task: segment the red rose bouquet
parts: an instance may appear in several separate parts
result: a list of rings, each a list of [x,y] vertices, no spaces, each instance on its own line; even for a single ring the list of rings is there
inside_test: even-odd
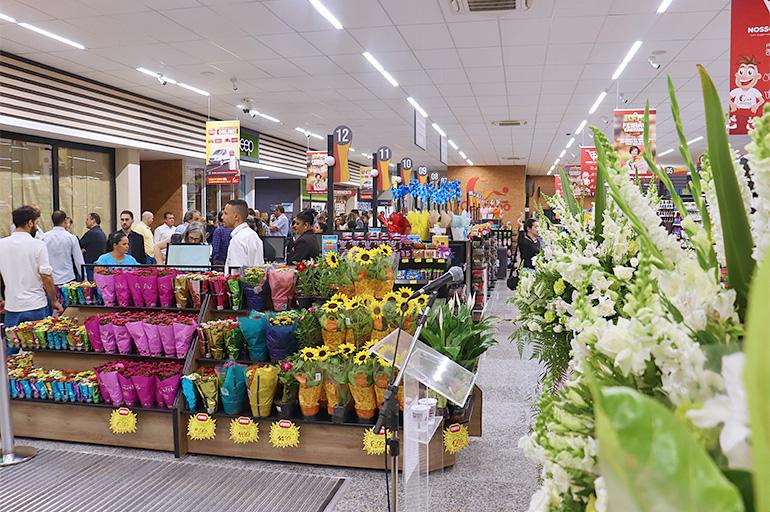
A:
[[[110,315],[101,315],[99,318],[99,326],[100,338],[105,352],[113,354],[118,352],[112,323]]]
[[[138,313],[130,316],[126,324],[126,328],[133,341],[138,353],[143,356],[147,356],[151,355],[148,337],[145,328],[145,315],[142,313]]]

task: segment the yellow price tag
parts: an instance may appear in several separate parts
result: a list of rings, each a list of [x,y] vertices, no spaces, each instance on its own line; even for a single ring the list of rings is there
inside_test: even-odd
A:
[[[415,258],[414,261],[415,263],[419,263],[422,262],[422,258]]]
[[[444,263],[447,261],[444,259],[438,259],[437,262],[440,263]]]
[[[417,280],[409,280],[409,284],[417,284]]]
[[[433,258],[429,258],[424,261],[427,263],[433,263],[434,259],[433,261]]]
[[[407,258],[402,258],[401,261],[403,263],[408,263],[409,261],[409,259]]]

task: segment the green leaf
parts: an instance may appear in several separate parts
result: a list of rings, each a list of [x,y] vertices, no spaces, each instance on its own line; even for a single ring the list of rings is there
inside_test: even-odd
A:
[[[606,207],[605,173],[597,173],[596,180],[596,185],[594,203],[595,219],[594,234],[597,241],[600,244],[603,240],[603,214]]]
[[[608,494],[609,510],[629,512],[745,512],[741,497],[737,488],[728,481],[693,436],[674,416],[669,410],[655,400],[629,388],[609,387],[597,391],[595,387],[594,407],[596,420],[596,435],[599,442],[599,454],[600,474],[604,477]]]
[[[724,471],[725,477],[733,483],[737,487],[741,494],[746,512],[754,512],[754,493],[751,472],[743,470],[736,470],[726,469]]]
[[[756,497],[756,510],[765,511],[770,510],[770,403],[767,396],[770,385],[770,345],[768,341],[770,337],[770,257],[765,257],[758,270],[752,284],[746,323],[746,333],[744,342],[745,358],[744,376],[749,412],[749,422],[752,433],[751,439],[752,459]]]
[[[567,172],[563,167],[559,167],[558,171],[559,171],[561,183],[562,193],[563,196],[569,211],[574,217],[577,217],[581,211],[579,207]]]
[[[745,316],[750,283],[755,265],[752,258],[753,242],[747,214],[743,202],[730,151],[723,113],[718,92],[705,69],[699,65],[698,69],[700,74],[703,91],[709,154],[720,213],[728,273],[729,286],[736,291],[736,300],[741,318]]]

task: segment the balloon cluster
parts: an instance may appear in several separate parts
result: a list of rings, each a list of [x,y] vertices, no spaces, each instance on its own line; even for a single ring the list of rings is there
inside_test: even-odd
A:
[[[392,189],[393,200],[405,198],[406,196],[411,195],[417,200],[426,201],[430,200],[433,204],[445,204],[451,201],[456,201],[461,200],[462,194],[461,182],[458,180],[447,181],[442,183],[434,182],[427,184],[420,184],[417,179],[412,179],[408,185],[400,185],[396,188]]]

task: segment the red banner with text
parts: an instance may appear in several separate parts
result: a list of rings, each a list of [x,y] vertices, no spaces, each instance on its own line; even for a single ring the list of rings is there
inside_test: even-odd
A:
[[[598,169],[597,162],[597,154],[595,146],[581,146],[580,153],[581,185],[584,187],[586,196],[594,196],[596,188],[596,181]]]
[[[770,21],[770,0],[732,0],[731,23],[730,68],[729,74],[730,82],[729,103],[730,115],[728,121],[729,134],[734,135],[744,135],[753,128],[754,118],[761,116],[766,102],[770,100]]]

